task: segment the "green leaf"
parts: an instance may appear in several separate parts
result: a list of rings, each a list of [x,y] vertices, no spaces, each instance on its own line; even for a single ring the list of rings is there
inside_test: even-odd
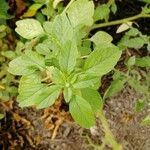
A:
[[[61,91],[60,87],[56,85],[51,85],[53,86],[47,87],[44,91],[43,89],[42,93],[38,96],[36,101],[38,102],[37,108],[42,109],[40,108],[45,108],[50,106],[53,105],[53,104],[57,99],[59,96]]]
[[[59,43],[64,45],[67,41],[72,39],[73,37],[73,29],[66,15],[67,14],[62,14],[57,16],[56,16],[53,23],[52,28],[52,33],[51,33],[52,35]]]
[[[136,112],[137,111],[138,112],[143,110],[146,106],[146,104],[147,104],[145,99],[140,99],[137,101],[136,102],[134,107]]]
[[[11,18],[9,14],[8,16],[7,10],[8,12],[9,7],[7,2],[4,0],[0,0],[0,19],[10,19]]]
[[[65,87],[63,92],[64,94],[64,98],[67,103],[71,100],[73,93],[71,88],[69,87]]]
[[[36,52],[32,51],[28,51],[27,53],[26,51],[26,54],[19,57],[13,60],[9,63],[9,66],[8,71],[13,74],[16,75],[27,75],[31,74],[37,70],[41,69],[39,70],[41,70],[45,69],[45,65],[44,58]]]
[[[99,5],[98,8],[97,6],[94,14],[94,21],[102,20],[105,19],[103,20],[108,21],[109,17],[110,10],[108,5],[106,4],[101,4],[103,5]]]
[[[4,114],[0,113],[0,120],[4,118]]]
[[[38,21],[34,19],[22,19],[24,20],[20,20],[16,22],[17,28],[15,30],[19,35],[26,39],[32,39],[44,33],[43,29],[39,21]]]
[[[150,0],[142,0],[145,2],[149,4],[150,4]]]
[[[53,77],[51,77],[53,82],[58,85],[63,86],[65,86],[66,77],[65,76],[60,70],[55,67],[56,68],[53,68],[51,72],[52,76]]]
[[[135,65],[141,67],[150,67],[150,57],[149,56],[145,56],[147,57],[137,58],[136,59]]]
[[[19,96],[17,98],[17,102],[19,102],[19,106],[21,107],[32,106],[37,106],[37,108],[43,108],[51,106],[55,101],[58,97],[61,90],[58,86],[54,85],[49,87],[46,86],[48,85],[42,84],[41,83],[41,79],[38,74],[34,74],[27,76],[23,76],[20,81],[19,90]]]
[[[126,40],[123,41],[122,44],[129,48],[133,48],[138,49],[142,47],[145,43],[145,41],[140,37],[137,37],[133,38]]]
[[[111,43],[113,39],[112,36],[107,33],[103,31],[99,31],[89,39],[92,41],[97,45],[103,44],[107,44]]]
[[[73,85],[74,88],[78,89],[85,88],[89,87],[94,88],[97,83],[99,83],[100,80],[99,77],[94,77],[87,74],[80,74],[82,75],[78,75],[77,79]]]
[[[104,98],[104,99],[109,97],[114,96],[120,91],[122,90],[126,81],[127,80],[119,79],[115,79],[117,80],[113,80],[111,83],[111,84],[105,93]]]
[[[101,109],[102,109],[103,105],[103,103],[102,99],[100,95],[97,91],[90,88],[84,88],[86,89],[81,89],[82,96],[91,106],[93,111],[95,112]]]
[[[102,45],[98,45],[95,49],[89,56],[85,62],[84,69],[88,75],[89,74],[90,74],[94,76],[101,76],[107,73],[113,69],[119,59],[121,55],[121,52],[118,47],[115,46],[111,44],[108,44],[107,48],[106,46],[103,47]]]
[[[95,119],[92,109],[90,105],[86,100],[79,96],[74,96],[71,100],[69,104],[69,110],[72,116],[76,122],[80,125],[85,128],[89,128],[95,124]]]
[[[131,67],[132,66],[135,64],[136,57],[134,56],[133,56],[129,58],[127,62],[127,66]]]
[[[57,5],[63,0],[54,0],[53,4],[53,8],[56,9]]]
[[[74,2],[69,8],[67,12],[68,14],[68,16],[73,27],[75,27],[81,24],[83,25],[90,26],[93,24],[93,18],[92,18],[94,14],[94,3],[92,1],[84,0],[78,0]]]
[[[111,6],[111,11],[114,13],[112,14],[116,14],[117,10],[117,6],[115,2],[113,2],[113,4]]]
[[[49,55],[51,51],[48,46],[48,45],[43,43],[39,43],[35,48],[38,53],[44,55]]]
[[[78,51],[77,46],[75,40],[71,40],[73,41],[68,41],[64,46],[59,57],[59,61],[60,67],[63,72],[71,73],[73,71],[76,64],[76,60],[78,56]]]
[[[148,114],[142,121],[142,125],[150,125],[150,114]]]

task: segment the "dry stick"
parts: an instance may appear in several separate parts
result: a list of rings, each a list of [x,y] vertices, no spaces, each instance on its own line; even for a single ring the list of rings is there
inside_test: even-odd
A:
[[[136,20],[140,18],[150,18],[150,14],[144,14],[141,12],[140,14],[130,17],[119,20],[107,22],[93,25],[91,29],[92,30],[97,29],[103,27],[111,26],[119,24],[126,23],[130,21]]]

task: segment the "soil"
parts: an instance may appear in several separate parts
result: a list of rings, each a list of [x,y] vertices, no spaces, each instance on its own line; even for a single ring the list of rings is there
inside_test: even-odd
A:
[[[15,104],[12,109],[12,105],[7,103],[5,106],[6,109],[6,105],[8,110],[5,117],[1,122],[0,137],[0,149],[9,150],[23,150],[83,150],[95,150],[90,146],[86,136],[87,136],[96,144],[100,144],[103,136],[102,128],[99,120],[97,120],[97,125],[89,129],[84,129],[72,122],[64,121],[58,129],[56,137],[53,139],[51,139],[54,130],[47,128],[46,123],[47,119],[42,119],[44,110],[37,111],[36,109],[32,108],[19,109]],[[116,138],[118,142],[122,144],[125,150],[150,150],[150,126],[141,126],[140,122],[143,117],[148,113],[149,109],[146,109],[139,113],[135,113],[133,107],[135,101],[142,96],[138,94],[128,86],[116,96],[106,101],[105,108],[106,116],[110,125],[112,131]],[[107,150],[111,149],[108,147]]]

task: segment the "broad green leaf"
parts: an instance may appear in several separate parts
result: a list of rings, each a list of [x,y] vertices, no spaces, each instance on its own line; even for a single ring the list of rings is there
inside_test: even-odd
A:
[[[56,16],[53,23],[52,28],[52,33],[51,33],[52,35],[57,41],[58,42],[61,44],[65,44],[67,41],[72,39],[73,37],[73,29],[66,15],[67,14],[62,14],[57,16]]]
[[[84,69],[88,75],[89,74],[90,74],[94,76],[101,76],[107,73],[112,70],[117,63],[117,62],[119,59],[121,55],[121,52],[118,47],[115,46],[111,44],[110,43],[107,47],[103,47],[100,45],[97,46],[95,50],[91,53],[85,62]]]
[[[150,57],[149,56],[145,56],[147,57],[137,58],[136,59],[135,65],[141,67],[150,67]]]
[[[92,41],[97,45],[103,44],[107,44],[111,43],[113,39],[112,36],[107,33],[103,31],[99,31],[89,39]]]
[[[124,85],[126,81],[125,79],[120,80],[122,79],[117,79],[112,81],[110,86],[107,90],[104,96],[104,99],[109,97],[114,96],[120,91],[124,88]]]
[[[23,76],[20,81],[19,90],[19,95],[17,99],[18,103],[19,101],[19,106],[22,107],[33,106],[33,105],[38,107],[36,108],[45,108],[51,106],[55,101],[58,97],[60,93],[61,89],[57,86],[55,85],[48,87],[44,84],[41,84],[41,79],[38,74],[33,74],[29,76]]]
[[[142,121],[142,125],[150,125],[150,114],[148,114]]]
[[[13,74],[16,75],[27,75],[31,74],[37,70],[41,69],[39,70],[41,70],[45,69],[45,65],[44,58],[36,52],[32,51],[29,51],[25,54],[27,55],[23,55],[13,60],[9,63],[9,66],[8,71]]]
[[[100,95],[97,91],[90,88],[84,88],[86,89],[81,89],[82,96],[91,106],[93,111],[95,112],[101,109],[102,109],[103,105],[103,103],[102,99]]]
[[[122,43],[123,45],[129,48],[133,48],[138,49],[142,47],[145,43],[145,41],[140,37],[134,37],[136,38],[127,39],[129,40],[124,40]]]
[[[78,51],[77,46],[75,40],[71,40],[73,41],[68,41],[64,46],[60,53],[61,53],[59,57],[59,61],[60,67],[63,72],[70,73],[73,71],[76,64],[76,60],[78,56]]]
[[[94,14],[94,21],[102,20],[105,19],[103,20],[108,21],[109,17],[110,10],[108,5],[106,4],[101,4],[103,5],[99,5],[98,8],[97,6]]]
[[[37,74],[31,74],[33,75],[23,76],[22,76],[20,81],[19,88],[19,96],[17,98],[18,103],[19,101],[19,106],[22,107],[35,105],[37,100],[37,98],[47,86],[43,84],[41,84],[41,79],[39,75]]]
[[[42,109],[40,108],[45,108],[50,106],[53,105],[53,104],[57,99],[59,96],[61,91],[60,87],[56,85],[51,85],[53,86],[48,87],[42,91],[42,92],[37,98],[37,103],[38,101],[37,108]]]
[[[44,33],[43,29],[39,21],[38,21],[34,19],[22,19],[24,20],[20,20],[16,22],[17,28],[15,30],[19,35],[26,39],[32,39]]]
[[[91,26],[93,23],[93,18],[92,18],[94,14],[94,5],[93,1],[85,0],[78,0],[74,2],[69,8],[67,12],[68,14],[68,16],[73,27],[75,27],[82,24],[82,25]]]
[[[4,114],[0,113],[0,120],[4,118]]]
[[[7,10],[8,12],[9,7],[7,2],[4,0],[0,0],[0,19],[10,19],[11,18],[9,14],[8,16]]]
[[[139,100],[135,102],[135,107],[134,105],[135,111],[138,111],[136,112],[141,111],[146,107],[146,103],[147,104],[145,99],[139,99]]]
[[[100,80],[99,77],[94,77],[87,74],[82,74],[78,76],[76,81],[73,85],[74,88],[78,89],[85,88],[89,87],[94,88],[97,83],[99,83]]]
[[[90,105],[86,100],[79,96],[74,96],[71,100],[69,104],[69,110],[72,116],[76,122],[80,125],[85,128],[89,128],[95,124],[95,119],[92,109]]]
[[[68,103],[71,99],[73,94],[72,89],[69,87],[65,87],[63,92],[65,101]]]

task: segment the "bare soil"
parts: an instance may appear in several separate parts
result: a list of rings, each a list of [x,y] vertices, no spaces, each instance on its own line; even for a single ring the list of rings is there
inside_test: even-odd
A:
[[[59,127],[56,132],[56,136],[53,140],[52,137],[55,128],[51,128],[47,126],[47,122],[49,121],[49,125],[53,123],[56,128],[56,120],[51,121],[51,120],[47,120],[48,116],[44,118],[43,115],[45,115],[43,110],[38,111],[34,108],[30,108],[20,109],[15,105],[9,102],[1,105],[5,106],[6,116],[3,120],[0,121],[1,126],[0,131],[0,149],[7,150],[68,150],[91,150],[95,149],[91,147],[86,137],[88,135],[95,144],[100,144],[103,136],[102,128],[98,119],[97,121],[97,125],[90,129],[84,129],[80,127],[67,118],[63,122]],[[112,98],[106,101],[105,109],[106,115],[112,131],[116,138],[118,142],[122,144],[125,150],[150,150],[150,126],[142,126],[140,123],[142,118],[148,113],[149,109],[144,110],[139,113],[135,113],[133,107],[136,100],[141,97],[141,96],[127,86],[123,91],[118,94],[118,96]],[[108,147],[106,150],[112,149]]]

